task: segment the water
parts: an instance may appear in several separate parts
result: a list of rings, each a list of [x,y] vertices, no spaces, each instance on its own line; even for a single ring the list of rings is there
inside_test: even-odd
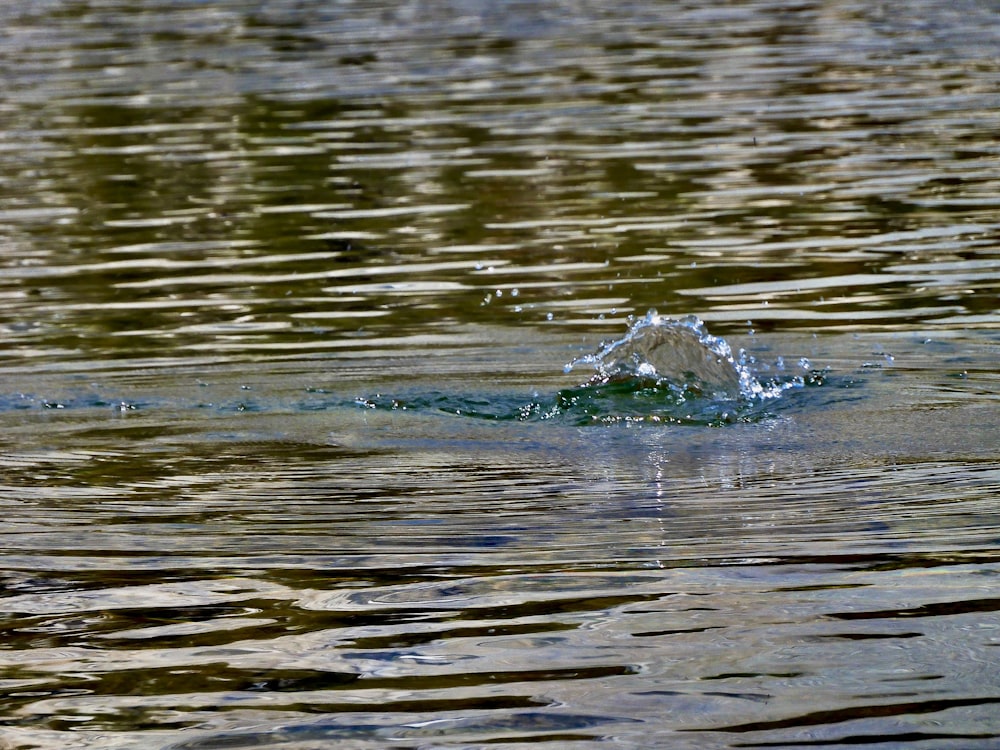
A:
[[[0,7],[0,562],[0,747],[112,749],[550,747],[696,748],[763,747],[994,748],[1000,740],[997,487],[1000,246],[997,220],[1000,26],[992,3],[616,3],[437,3],[51,0]]]

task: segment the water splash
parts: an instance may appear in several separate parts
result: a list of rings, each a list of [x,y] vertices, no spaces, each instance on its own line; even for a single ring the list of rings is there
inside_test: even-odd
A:
[[[596,353],[581,357],[566,365],[565,371],[569,372],[579,365],[591,365],[597,371],[586,385],[600,385],[627,380],[649,381],[658,388],[671,391],[681,398],[706,398],[716,401],[758,400],[776,398],[787,388],[802,385],[802,381],[773,382],[766,385],[756,378],[750,368],[750,360],[742,349],[736,357],[726,339],[711,335],[697,316],[689,315],[676,319],[659,315],[655,310],[650,310],[645,317],[634,322],[624,338],[603,345]]]
[[[822,373],[814,373],[804,366],[803,373],[762,381],[753,372],[754,359],[741,349],[736,355],[726,340],[710,334],[701,320],[692,315],[676,319],[660,315],[652,309],[645,317],[635,321],[623,338],[602,345],[595,353],[583,356],[565,366],[566,373],[579,366],[590,366],[595,371],[588,381],[577,387],[561,390],[550,408],[538,412],[541,419],[568,418],[580,422],[668,422],[694,424],[719,424],[760,419],[768,414],[768,405],[789,389],[822,384]]]
[[[663,423],[713,425],[757,421],[772,415],[772,404],[789,389],[822,384],[827,373],[811,370],[807,360],[801,360],[797,369],[788,367],[781,358],[774,364],[778,374],[762,380],[755,373],[761,368],[754,358],[742,350],[735,354],[726,340],[710,334],[698,317],[668,318],[651,310],[645,317],[634,322],[623,338],[604,344],[593,354],[582,356],[565,366],[566,373],[584,365],[595,370],[587,382],[526,402],[517,394],[466,394],[438,391],[407,396],[360,398],[355,403],[371,409],[434,411],[467,418],[528,422],[549,420],[579,425],[627,423]]]

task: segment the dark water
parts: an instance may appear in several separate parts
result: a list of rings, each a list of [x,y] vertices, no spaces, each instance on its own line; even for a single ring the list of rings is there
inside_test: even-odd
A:
[[[1000,144],[1000,6],[991,2],[361,2],[193,0],[45,0],[0,6],[0,626],[0,748],[170,749],[279,748],[670,747],[996,748],[1000,743],[1000,438]],[[665,316],[698,315],[770,396],[730,399],[617,378],[587,384],[587,367],[562,368],[623,333],[652,306]]]

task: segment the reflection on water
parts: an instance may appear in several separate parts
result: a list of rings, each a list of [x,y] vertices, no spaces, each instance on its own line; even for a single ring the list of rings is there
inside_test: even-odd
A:
[[[0,7],[0,510],[2,629],[0,746],[30,748],[474,747],[544,743],[554,746],[993,748],[998,740],[997,620],[998,350],[998,18],[990,4],[813,2],[441,3],[47,0]],[[653,306],[673,321],[654,342],[626,324]],[[561,368],[572,360],[597,368],[593,383]]]

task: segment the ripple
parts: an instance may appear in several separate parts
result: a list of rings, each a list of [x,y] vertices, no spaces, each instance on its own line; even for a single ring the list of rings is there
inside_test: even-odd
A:
[[[499,4],[470,0],[433,4],[203,3],[40,0],[0,5],[5,90],[0,131],[0,331],[0,512],[4,741],[14,747],[89,748],[548,744],[553,747],[920,746],[996,746],[996,407],[998,403],[996,11],[983,3],[825,4]],[[685,325],[692,336],[644,354],[626,324],[652,306]],[[565,361],[591,364],[585,376],[560,371]]]

